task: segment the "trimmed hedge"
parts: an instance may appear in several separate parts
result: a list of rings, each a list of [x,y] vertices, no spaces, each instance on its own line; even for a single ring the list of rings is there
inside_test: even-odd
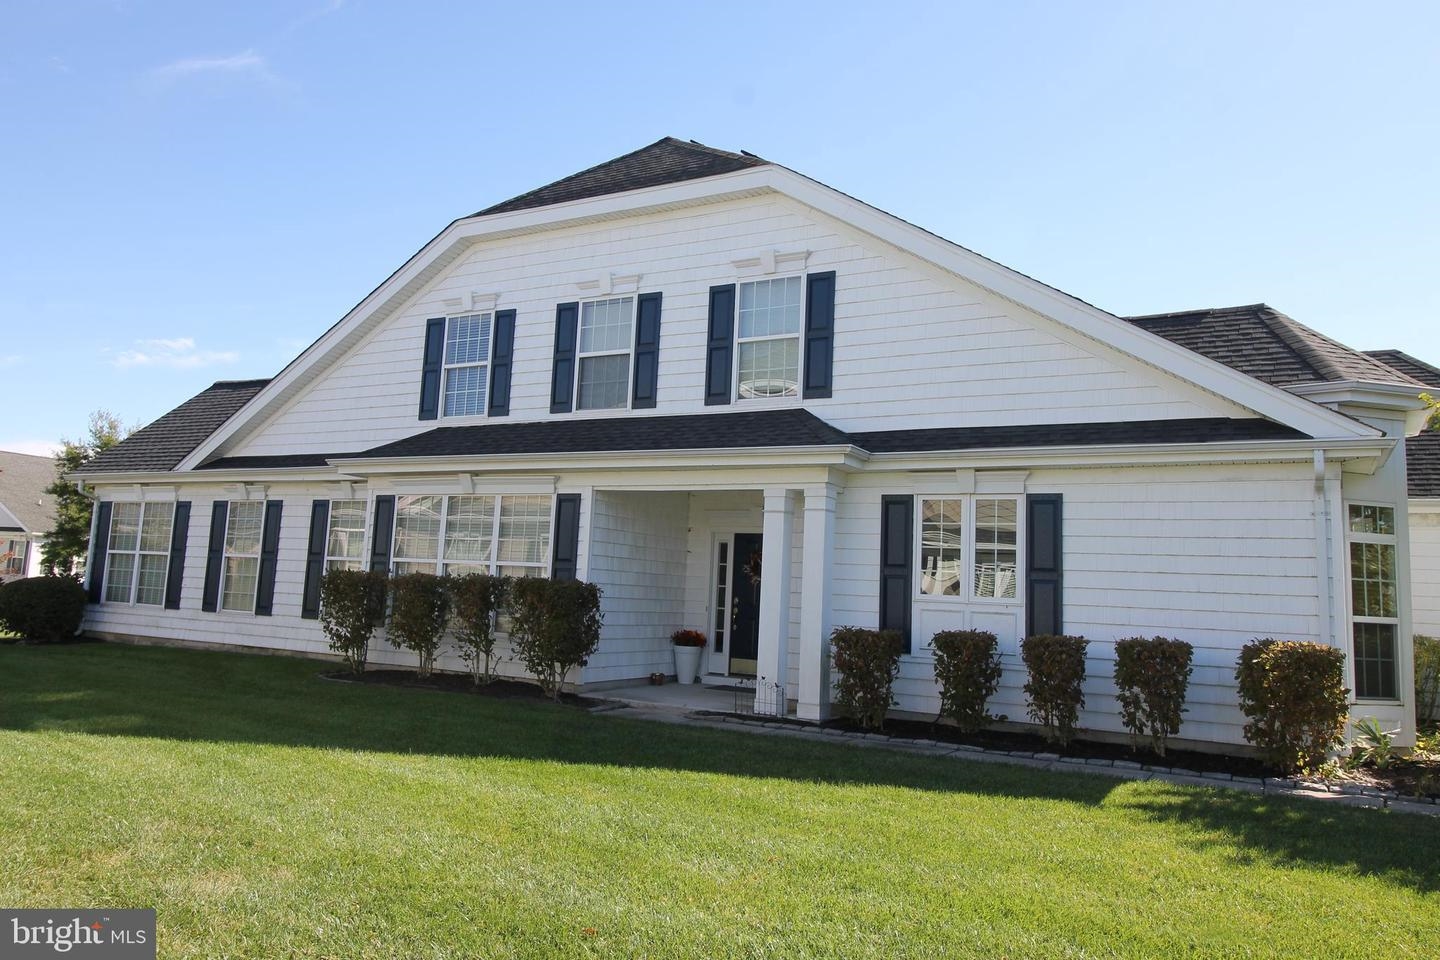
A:
[[[1414,670],[1416,689],[1416,702],[1417,718],[1440,723],[1440,639],[1423,635],[1414,635]]]
[[[449,596],[444,578],[429,573],[413,573],[393,577],[390,581],[391,608],[387,636],[392,645],[415,652],[418,658],[417,673],[418,677],[428,677],[432,671],[436,652],[444,635],[449,608]]]
[[[1078,714],[1085,704],[1082,686],[1085,675],[1085,655],[1088,642],[1083,636],[1038,635],[1024,638],[1021,643],[1021,654],[1029,676],[1024,688],[1027,698],[1029,716],[1042,726],[1046,739],[1064,746],[1072,739],[1078,722]]]
[[[1192,672],[1193,646],[1185,641],[1157,636],[1151,639],[1136,637],[1119,640],[1115,646],[1115,679],[1123,723],[1137,743],[1143,737],[1148,737],[1155,752],[1163,758],[1169,737],[1179,733],[1189,680]]]
[[[483,573],[474,573],[448,579],[454,637],[459,644],[461,657],[466,661],[476,685],[493,680],[492,665],[496,635],[495,625],[497,616],[505,609],[510,590],[511,578]]]
[[[87,601],[86,591],[75,578],[67,576],[44,576],[10,581],[0,585],[0,628],[31,642],[57,642],[73,637],[80,629]]]
[[[833,665],[838,674],[835,684],[835,706],[840,713],[851,718],[863,728],[876,729],[882,727],[889,708],[894,702],[892,690],[902,648],[901,635],[893,630],[874,630],[842,625],[833,631],[830,640]]]
[[[584,665],[598,647],[603,618],[600,608],[602,590],[595,584],[573,580],[557,580],[524,577],[513,580],[511,587],[511,605],[513,625],[511,636],[512,649],[547,694],[557,700],[567,672]]]
[[[383,620],[387,590],[387,577],[385,573],[366,570],[331,570],[322,575],[320,587],[320,621],[332,650],[342,655],[351,672],[358,674],[364,672],[370,642],[378,624]]]
[[[1332,749],[1342,742],[1348,711],[1349,690],[1343,686],[1345,655],[1341,650],[1313,642],[1281,641],[1267,638],[1253,641],[1242,648],[1236,670],[1240,709],[1249,719],[1244,728],[1246,739],[1261,749],[1269,760],[1286,772],[1313,769],[1324,763]]]
[[[987,630],[938,631],[932,639],[935,677],[940,687],[941,715],[950,717],[961,731],[970,732],[980,729],[991,719],[986,709],[987,701],[997,691],[1002,672],[996,635]]]

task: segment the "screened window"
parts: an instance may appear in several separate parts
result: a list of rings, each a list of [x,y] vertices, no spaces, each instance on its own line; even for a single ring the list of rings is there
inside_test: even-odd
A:
[[[233,501],[229,504],[224,545],[223,577],[221,591],[222,609],[253,612],[255,606],[260,557],[264,507],[264,501]]]
[[[983,600],[1013,601],[1017,598],[1019,526],[1019,499],[1012,497],[921,497],[918,572],[920,596]]]
[[[550,526],[554,498],[548,495],[412,495],[397,497],[394,545],[394,565],[396,574],[419,572],[457,575],[478,572],[516,576],[544,576],[548,567]]]
[[[351,499],[347,500],[331,500],[330,505],[326,551],[326,570],[363,570],[365,566],[364,547],[366,524],[366,500]]]
[[[799,394],[800,352],[800,336],[802,324],[803,285],[800,276],[741,283],[738,290],[738,322],[737,329],[738,373],[737,398],[793,397]]]
[[[480,415],[485,414],[492,324],[492,314],[484,313],[447,318],[444,358],[443,412],[445,416]]]
[[[1356,697],[1362,699],[1394,699],[1398,697],[1397,666],[1398,617],[1397,552],[1394,507],[1352,504],[1348,508],[1348,515],[1354,679]]]
[[[104,599],[108,602],[159,605],[163,604],[174,511],[174,503],[115,502],[113,506],[108,546]]]
[[[635,301],[632,297],[583,302],[581,306],[578,351],[578,366],[576,410],[625,408],[628,404]]]

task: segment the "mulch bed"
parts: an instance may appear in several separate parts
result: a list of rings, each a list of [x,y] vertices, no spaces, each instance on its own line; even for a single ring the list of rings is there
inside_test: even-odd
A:
[[[330,680],[462,694],[478,695],[498,699],[549,703],[549,699],[535,683],[506,679],[497,679],[477,687],[470,675],[453,673],[434,673],[428,678],[418,678],[414,671],[397,669],[368,670],[358,675],[345,671],[321,673],[320,677]],[[603,700],[562,692],[558,702],[564,704],[588,709],[602,704]]]

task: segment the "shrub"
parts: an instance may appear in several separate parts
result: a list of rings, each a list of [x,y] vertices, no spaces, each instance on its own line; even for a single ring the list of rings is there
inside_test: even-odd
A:
[[[417,675],[422,678],[431,675],[435,654],[444,635],[449,606],[449,597],[444,579],[434,574],[414,573],[393,577],[390,581],[391,610],[387,637],[394,646],[415,652],[418,658]]]
[[[512,646],[516,654],[547,694],[557,700],[566,675],[571,669],[583,666],[598,647],[603,616],[600,610],[601,589],[595,584],[572,580],[559,581],[536,578],[518,578],[512,584]]]
[[[13,580],[0,586],[0,628],[33,642],[50,642],[61,641],[73,636],[80,630],[87,600],[86,591],[75,578],[67,576],[46,576]]]
[[[495,625],[497,616],[505,607],[509,593],[511,581],[509,577],[476,573],[449,578],[447,584],[450,597],[454,635],[460,646],[460,654],[469,666],[476,685],[493,680],[492,665],[496,635]]]
[[[1236,672],[1241,710],[1249,719],[1243,730],[1248,741],[1260,748],[1269,760],[1286,772],[1310,769],[1322,765],[1331,749],[1342,740],[1348,709],[1349,690],[1343,686],[1344,656],[1342,650],[1316,643],[1262,639],[1246,644],[1241,651]]]
[[[1440,639],[1422,635],[1414,635],[1414,668],[1416,688],[1416,707],[1418,719],[1440,722]]]
[[[1179,733],[1189,680],[1192,670],[1193,646],[1187,642],[1158,636],[1152,639],[1137,637],[1118,640],[1115,647],[1115,679],[1123,723],[1137,743],[1141,737],[1148,737],[1155,752],[1164,757],[1168,738]]]
[[[932,639],[935,675],[940,686],[941,714],[950,717],[962,731],[970,732],[983,727],[990,718],[986,710],[987,701],[996,692],[1002,673],[996,635],[987,631],[970,630],[966,631],[940,631]]]
[[[1029,675],[1023,690],[1027,696],[1029,716],[1043,727],[1043,735],[1050,741],[1063,745],[1072,740],[1078,720],[1078,712],[1085,704],[1082,686],[1085,675],[1085,657],[1088,641],[1083,637],[1056,635],[1038,635],[1025,638],[1021,644],[1021,654]]]
[[[902,644],[900,634],[892,630],[873,630],[845,626],[834,629],[830,639],[834,667],[839,676],[835,683],[835,705],[840,712],[856,721],[862,728],[875,729],[882,727],[888,709],[893,703],[892,686],[897,673]]]
[[[384,573],[365,570],[331,570],[322,575],[320,590],[320,620],[331,649],[341,654],[352,673],[363,673],[365,666],[370,642],[378,623],[383,619],[388,579]]]

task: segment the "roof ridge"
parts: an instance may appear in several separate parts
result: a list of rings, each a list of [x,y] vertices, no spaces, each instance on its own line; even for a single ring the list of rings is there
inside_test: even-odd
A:
[[[1262,302],[1224,307],[1201,308],[1197,309],[1172,311],[1148,314],[1130,315],[1121,318],[1127,321],[1135,321],[1154,320],[1192,316],[1197,317],[1202,315],[1213,316],[1218,314],[1242,311],[1258,311],[1264,309],[1272,309]]]
[[[675,138],[666,136],[656,141],[616,157],[610,158],[578,171],[532,189],[501,203],[505,204],[522,203],[526,199],[558,185],[581,177],[610,164],[625,160],[668,142],[681,143]],[[476,216],[484,215],[486,211],[502,204],[496,204],[471,215]]]
[[[1329,380],[1334,381],[1357,380],[1368,380],[1342,368],[1335,360],[1317,347],[1314,340],[1322,341],[1370,364],[1376,365],[1393,375],[1377,382],[1390,382],[1408,385],[1425,386],[1417,380],[1356,349],[1342,343],[1312,328],[1265,304],[1261,304],[1260,315],[1263,322]]]

